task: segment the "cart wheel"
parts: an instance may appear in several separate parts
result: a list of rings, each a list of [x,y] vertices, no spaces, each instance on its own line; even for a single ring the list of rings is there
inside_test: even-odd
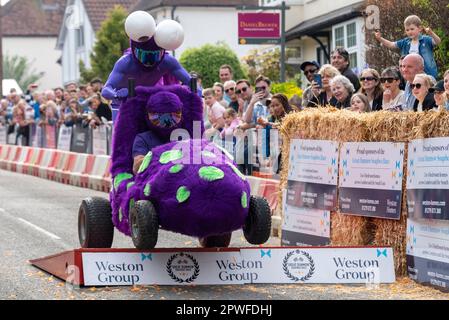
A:
[[[246,240],[250,243],[256,245],[265,243],[269,239],[271,232],[271,210],[268,203],[266,199],[261,197],[251,196],[248,217],[246,218],[245,225],[243,229]]]
[[[78,234],[81,247],[86,248],[110,248],[112,245],[114,232],[114,228],[112,220],[112,209],[109,200],[97,197],[90,197],[83,200],[79,209],[78,222]]]
[[[200,245],[205,248],[221,247],[222,248],[228,247],[230,243],[232,235],[232,233],[225,233],[227,234],[218,235],[214,235],[199,239]]]
[[[130,212],[130,222],[131,236],[134,244],[136,248],[142,250],[155,248],[158,237],[159,221],[158,216],[155,209],[153,205],[150,201],[142,200],[137,202]]]

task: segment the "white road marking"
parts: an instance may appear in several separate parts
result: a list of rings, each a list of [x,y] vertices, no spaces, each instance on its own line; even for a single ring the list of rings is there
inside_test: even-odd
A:
[[[35,225],[28,221],[21,218],[18,218],[16,219],[36,230],[48,236],[53,239],[57,240],[61,240],[61,238],[50,232],[40,227]]]
[[[30,222],[22,218],[18,218],[6,212],[6,210],[2,208],[0,208],[0,213],[7,215],[9,217],[19,221],[24,224],[42,233],[55,240],[61,240],[61,238],[54,234]]]

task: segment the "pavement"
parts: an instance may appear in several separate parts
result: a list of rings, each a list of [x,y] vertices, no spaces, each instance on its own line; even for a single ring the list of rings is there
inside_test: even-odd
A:
[[[13,300],[109,300],[113,299],[122,300],[255,300],[387,300],[394,299],[405,300],[414,299],[449,300],[449,293],[444,293],[432,288],[420,285],[407,278],[398,279],[394,284],[369,287],[362,285],[318,285],[308,284],[278,285],[190,286],[149,286],[92,288],[76,288],[30,265],[27,261],[79,247],[77,228],[78,209],[82,199],[91,196],[109,197],[106,193],[61,184],[31,176],[0,170],[0,299]],[[198,239],[160,230],[157,247],[198,247]],[[115,231],[113,248],[133,248],[131,239]],[[241,231],[233,233],[231,247],[248,247]],[[266,245],[280,246],[279,238],[271,237]]]

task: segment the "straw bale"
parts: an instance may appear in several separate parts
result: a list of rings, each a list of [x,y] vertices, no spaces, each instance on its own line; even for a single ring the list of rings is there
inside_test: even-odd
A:
[[[283,140],[282,152],[283,170],[281,174],[281,188],[286,188],[288,176],[290,142],[295,138],[337,141],[341,143],[346,142],[368,141],[377,142],[402,142],[407,143],[414,139],[449,136],[449,112],[445,110],[416,113],[417,112],[394,112],[384,111],[360,114],[345,110],[338,110],[331,107],[325,108],[309,108],[302,111],[288,115],[284,120],[280,129]],[[331,212],[331,244],[339,246],[367,245],[388,246],[393,247],[396,275],[401,276],[406,274],[406,227],[407,219],[406,186],[407,172],[406,168],[407,160],[407,144],[404,162],[403,193],[400,220],[391,220],[360,217],[342,214],[338,212]]]

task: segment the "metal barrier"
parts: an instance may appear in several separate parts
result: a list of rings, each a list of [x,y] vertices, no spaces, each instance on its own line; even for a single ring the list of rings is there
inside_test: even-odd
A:
[[[211,139],[214,143],[222,147],[232,154],[242,173],[255,176],[278,179],[280,170],[281,150],[282,141],[277,129],[266,128],[268,129],[251,129],[244,131],[237,132],[233,137],[227,137],[222,140],[218,134]]]
[[[30,136],[26,139],[17,139],[17,126],[12,134],[7,135],[8,126],[0,124],[0,144],[12,144],[25,145],[25,140],[29,141],[28,145],[35,147],[53,149],[98,155],[110,155],[112,151],[111,147],[112,143],[113,127],[110,123],[101,125],[94,130],[89,126],[84,126],[81,123],[68,127],[64,125],[60,126],[42,125],[44,126],[31,125],[29,132]],[[279,179],[280,163],[280,153],[282,141],[277,129],[253,129],[242,131],[234,136],[226,139],[221,139],[219,135],[214,136],[212,141],[225,149],[234,156],[234,159],[242,173],[259,177]]]
[[[18,126],[16,125],[13,132],[8,135],[8,125],[0,124],[0,144],[5,144],[27,146],[42,148],[53,149],[99,155],[110,155],[111,151],[112,135],[113,130],[111,124],[104,124],[94,129],[88,126],[85,126],[80,123],[69,127],[64,125],[60,126],[52,125],[42,125],[40,126],[33,124],[29,126],[28,136],[18,135]]]

